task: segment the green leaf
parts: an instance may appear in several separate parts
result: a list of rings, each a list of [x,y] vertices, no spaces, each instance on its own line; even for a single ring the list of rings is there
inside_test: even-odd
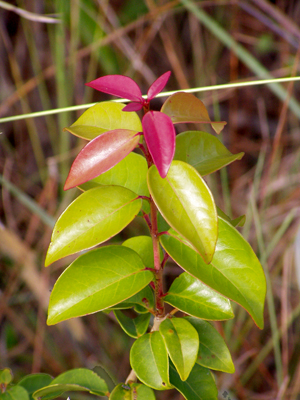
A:
[[[213,376],[209,370],[197,364],[196,363],[188,378],[186,381],[182,381],[179,376],[174,366],[170,364],[170,381],[173,386],[183,395],[186,400],[218,400],[218,393],[216,385]]]
[[[179,277],[175,279],[164,299],[164,301],[176,308],[190,315],[207,320],[225,320],[233,318],[234,316],[231,306],[230,301],[201,282],[197,279],[187,273],[182,273]]]
[[[47,266],[57,260],[71,254],[90,248],[107,240],[118,233],[129,224],[138,213],[142,204],[142,200],[136,197],[138,196],[128,189],[118,186],[102,186],[83,193],[69,205],[59,218],[56,223],[52,234],[51,241],[46,257],[45,264]]]
[[[0,385],[4,384],[5,386],[9,384],[12,381],[13,377],[12,371],[8,368],[5,368],[0,370]]]
[[[82,368],[78,368],[66,372],[60,375],[52,381],[50,385],[39,390],[35,391],[33,395],[34,399],[52,399],[58,397],[62,394],[67,391],[86,391],[92,394],[99,396],[103,396],[107,395],[108,389],[106,384],[104,380],[99,377],[96,373],[90,370]]]
[[[184,123],[188,122],[201,123],[206,123],[210,124],[216,133],[220,133],[223,129],[227,122],[222,121],[218,122],[211,122],[207,111],[205,106],[202,101],[193,95],[188,93],[182,92],[177,92],[169,97],[162,106],[161,111],[166,114],[171,118],[173,123]]]
[[[226,345],[224,340],[217,330],[208,322],[192,317],[186,317],[185,319],[191,323],[198,333],[200,343],[198,355],[197,359],[197,363],[205,367],[215,370],[217,370],[229,373],[234,373],[235,371],[234,365],[229,351]]]
[[[115,309],[114,314],[123,330],[131,337],[135,338],[136,339],[140,337],[145,334],[149,325],[151,315],[150,313],[144,314],[142,314],[137,317],[133,319],[126,316],[123,312],[116,310]]]
[[[116,385],[116,383],[110,373],[105,367],[101,365],[97,365],[91,370],[94,372],[102,379],[106,382],[108,389],[109,392],[111,392],[114,388]]]
[[[126,104],[106,101],[99,103],[91,107],[82,114],[75,123],[74,123],[69,127],[64,129],[77,136],[85,139],[90,140],[105,132],[116,129],[125,129],[142,132],[142,127],[140,119],[135,112],[123,112],[122,110]]]
[[[239,160],[243,157],[244,153],[232,154],[221,142],[218,138],[208,133],[201,131],[188,131],[179,134],[176,138],[176,148],[174,158],[174,160],[178,160],[183,161],[191,165],[199,172],[201,176],[207,175],[220,169],[236,160]]]
[[[196,361],[198,353],[199,343],[199,337],[196,329],[185,319],[179,318],[165,319],[160,325],[159,330],[165,342],[168,353],[179,374],[182,381],[185,381],[188,377]]]
[[[240,226],[240,227],[244,226],[246,220],[246,216],[244,215],[241,216],[236,218],[233,220],[227,215],[218,207],[217,208],[218,216],[219,216],[228,222],[234,227],[236,227]]]
[[[117,304],[109,309],[113,310],[117,310],[126,309],[134,307],[137,312],[142,313],[147,313],[148,309],[153,310],[154,306],[154,297],[152,289],[148,286],[147,286],[143,288],[143,289],[133,296],[118,304]]]
[[[184,239],[179,237],[175,232],[170,231],[171,235],[164,235],[160,237],[160,241],[166,251],[175,261],[179,265],[190,274],[197,278],[210,287],[239,304],[246,309],[253,319],[256,324],[262,329],[264,324],[263,317],[263,313],[266,290],[266,282],[264,272],[256,256],[251,247],[238,231],[228,222],[219,217],[219,235],[215,253],[211,264],[206,265],[198,254],[189,245]]]
[[[123,246],[109,246],[96,249],[80,256],[68,267],[58,279],[55,284],[50,297],[48,318],[47,322],[49,326],[64,320],[71,318],[93,313],[110,307],[126,299],[138,292],[150,282],[153,278],[152,272],[146,271],[140,257],[132,250]]]
[[[142,384],[138,383],[134,383],[124,384],[120,383],[120,384],[116,386],[110,395],[109,399],[112,400],[155,400],[155,396],[152,390],[148,387]]]
[[[173,161],[169,171],[165,179],[161,178],[155,166],[151,167],[148,172],[148,186],[151,194],[159,210],[171,227],[184,236],[201,255],[207,264],[211,262],[215,249],[218,233],[216,209],[212,195],[204,181],[195,169],[191,166],[181,161]]]
[[[44,387],[50,385],[53,379],[50,375],[42,373],[37,373],[35,374],[27,375],[22,379],[18,382],[18,386],[21,386],[28,392],[30,400],[34,399],[33,398],[32,395],[35,391]]]
[[[154,264],[153,245],[152,240],[150,236],[137,236],[129,239],[125,241],[122,245],[130,248],[137,252],[140,256],[144,264],[147,268],[154,268]],[[163,253],[161,249],[160,250],[160,260],[162,261],[163,257]]]
[[[0,400],[29,400],[29,396],[27,392],[23,387],[17,385],[12,387],[3,393],[0,392]]]
[[[161,334],[157,331],[143,335],[143,336],[136,340],[136,341],[133,345],[130,352],[130,363],[133,369],[140,381],[156,390],[165,390],[170,388],[169,379],[169,364],[167,351]]]
[[[83,190],[85,191],[98,186],[103,185],[116,185],[125,187],[131,190],[135,193],[141,196],[149,196],[149,191],[147,185],[147,172],[148,170],[147,163],[144,157],[135,153],[131,153],[110,170],[91,180],[79,186]]]

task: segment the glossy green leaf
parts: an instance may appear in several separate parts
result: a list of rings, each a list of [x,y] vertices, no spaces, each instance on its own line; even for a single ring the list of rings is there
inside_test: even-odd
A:
[[[163,235],[160,240],[167,253],[186,271],[220,293],[236,302],[246,309],[252,317],[255,323],[262,329],[264,324],[263,319],[263,313],[266,290],[266,282],[263,270],[256,256],[251,247],[238,231],[228,222],[219,217],[219,235],[215,254],[211,264],[206,265],[198,254],[189,245],[183,238],[178,237],[176,232],[170,231],[171,235]]]
[[[181,161],[173,161],[169,171],[165,179],[161,178],[155,166],[151,167],[148,172],[148,186],[151,194],[159,210],[169,224],[179,233],[184,236],[201,255],[207,264],[212,260],[218,233],[216,209],[212,195],[203,179],[193,167]]]
[[[130,354],[130,363],[133,369],[140,381],[154,389],[159,390],[164,390],[170,388],[169,379],[169,364],[167,351],[164,342],[160,333],[158,331],[146,334],[136,340],[131,349]]]
[[[166,114],[172,119],[173,123],[184,123],[188,122],[201,123],[209,123],[215,131],[216,133],[220,133],[223,129],[226,124],[227,123],[223,121],[219,122],[212,122],[209,117],[208,113],[205,106],[202,101],[193,95],[188,93],[182,92],[177,92],[169,97],[162,106],[161,111]]]
[[[121,161],[110,170],[91,180],[79,186],[79,188],[85,191],[102,185],[116,185],[125,187],[131,190],[135,193],[141,196],[149,196],[149,191],[147,185],[147,173],[148,169],[146,159],[142,156],[138,154],[134,153],[130,153]]]
[[[13,377],[12,371],[8,368],[5,368],[0,370],[0,385],[3,384],[6,386],[7,385],[12,381]]]
[[[128,317],[121,311],[115,310],[114,312],[115,316],[123,330],[131,337],[135,338],[136,339],[140,337],[145,334],[148,328],[150,320],[151,315],[150,313],[144,314],[142,314],[133,319]]]
[[[197,364],[196,363],[194,367],[186,381],[182,381],[175,368],[171,363],[170,368],[170,381],[173,386],[183,395],[186,400],[218,400],[218,393],[216,385],[213,376],[209,370]]]
[[[116,129],[127,129],[135,131],[142,131],[142,127],[140,119],[135,112],[123,112],[122,110],[126,104],[106,101],[107,102],[98,103],[87,110],[80,116],[76,122],[69,127],[64,129],[77,136],[89,140],[93,139],[99,135],[105,132]]]
[[[191,165],[199,172],[201,176],[207,175],[220,169],[236,160],[239,160],[243,157],[244,153],[233,154],[222,144],[220,140],[211,134],[201,131],[188,131],[179,134],[176,138],[176,149],[174,157],[174,160],[178,160],[183,161]]]
[[[144,264],[147,268],[154,268],[154,264],[153,245],[152,240],[150,236],[137,236],[129,239],[121,244],[132,249],[138,253],[142,259],[142,260]],[[162,261],[163,257],[163,253],[161,249],[160,250],[160,260]]]
[[[29,400],[29,396],[27,392],[23,387],[17,385],[10,388],[3,393],[0,392],[0,400]]]
[[[187,273],[182,273],[179,277],[175,279],[164,299],[165,302],[182,311],[190,315],[207,320],[226,320],[234,317],[230,302],[229,300],[202,283],[197,279]]]
[[[182,381],[185,381],[188,377],[196,361],[199,347],[199,337],[196,329],[185,319],[179,318],[165,319],[159,326],[159,330],[165,342],[168,353],[179,374]]]
[[[197,363],[205,367],[215,370],[217,370],[229,373],[234,373],[235,371],[234,365],[229,351],[222,336],[219,333],[209,322],[192,317],[186,317],[185,319],[191,323],[198,333],[200,343],[197,360]]]
[[[117,310],[126,309],[134,307],[135,310],[140,313],[147,313],[148,309],[153,310],[154,306],[154,297],[153,290],[148,286],[147,286],[143,288],[143,289],[133,296],[118,304],[117,304],[109,309],[113,310]]]
[[[155,396],[153,390],[150,388],[142,384],[138,383],[134,383],[124,384],[120,383],[120,384],[116,386],[110,395],[109,400],[155,400]]]
[[[35,391],[33,395],[34,399],[52,399],[58,397],[62,394],[67,391],[86,391],[92,394],[99,396],[103,396],[107,395],[108,389],[106,384],[104,380],[99,377],[96,373],[90,370],[82,368],[70,370],[60,375],[52,381],[50,385],[39,390]]]
[[[240,227],[244,226],[246,220],[246,216],[244,215],[241,216],[236,218],[233,220],[227,215],[218,207],[217,208],[218,216],[222,217],[222,218],[228,222],[233,226],[236,227]]]
[[[153,278],[152,272],[146,271],[140,257],[132,250],[123,246],[109,246],[96,249],[82,255],[75,260],[63,273],[58,279],[55,284],[50,297],[49,310],[47,323],[51,325],[67,319],[93,313],[110,307],[126,299],[138,292],[150,282]]]
[[[29,395],[29,399],[31,400],[33,399],[32,395],[35,391],[44,387],[50,385],[53,379],[50,375],[43,373],[38,373],[34,374],[28,375],[21,379],[18,383],[18,385],[23,387],[27,391]]]
[[[90,248],[107,240],[118,233],[129,224],[138,213],[142,204],[142,200],[138,198],[136,194],[126,188],[118,186],[102,186],[85,192],[69,205],[56,222],[52,235],[50,244],[45,261],[46,266],[59,259],[71,254]]]
[[[90,141],[79,153],[73,162],[63,189],[66,190],[82,184],[108,171],[122,160],[138,145],[140,139],[140,135],[138,132],[131,130],[119,129],[106,132]]]

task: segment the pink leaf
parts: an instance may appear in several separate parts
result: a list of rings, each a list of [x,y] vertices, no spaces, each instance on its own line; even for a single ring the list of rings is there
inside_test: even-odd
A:
[[[80,152],[74,161],[72,165],[63,190],[66,190],[75,187],[92,179],[107,171],[114,166],[124,158],[137,146],[140,137],[140,133],[131,130],[117,129],[102,134],[90,141]]]
[[[142,94],[140,89],[138,85],[130,78],[122,75],[108,75],[99,78],[88,83],[85,84],[99,91],[113,95],[119,97],[128,99],[132,101],[139,102],[143,102]]]
[[[144,106],[140,103],[133,102],[128,104],[121,110],[124,111],[128,112],[133,111],[138,111],[142,109],[143,107]]]
[[[159,93],[163,90],[171,74],[171,71],[168,71],[162,75],[157,79],[153,82],[148,91],[147,96],[147,97],[149,101],[152,99]]]
[[[142,121],[144,135],[149,151],[161,177],[165,178],[168,172],[169,168],[174,156],[175,148],[175,130],[171,118],[165,114],[157,111],[151,111],[146,113]]]

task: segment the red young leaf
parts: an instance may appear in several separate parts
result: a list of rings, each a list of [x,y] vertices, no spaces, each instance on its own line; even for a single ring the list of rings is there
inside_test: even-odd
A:
[[[105,132],[89,142],[80,152],[74,161],[72,165],[63,190],[67,190],[84,183],[92,179],[109,170],[124,158],[137,146],[140,137],[140,133],[131,130],[118,129],[106,132]]]
[[[143,132],[150,153],[161,177],[165,178],[168,172],[169,168],[174,156],[175,148],[175,130],[171,118],[165,114],[157,111],[149,111],[142,119]]]
[[[149,101],[152,99],[159,93],[163,90],[171,74],[171,71],[168,71],[162,75],[157,79],[153,82],[148,91],[147,96],[147,97]]]
[[[133,111],[138,111],[142,109],[143,107],[144,106],[140,103],[133,102],[128,104],[121,110],[124,111],[128,111],[126,112]]]
[[[131,78],[121,75],[108,75],[99,78],[88,83],[85,84],[99,91],[113,95],[119,97],[128,99],[135,102],[143,103],[142,93],[139,87]]]

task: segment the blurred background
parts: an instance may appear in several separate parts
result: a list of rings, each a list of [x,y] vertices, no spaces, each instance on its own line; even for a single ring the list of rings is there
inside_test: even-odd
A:
[[[165,71],[173,71],[165,90],[174,90],[269,78],[299,75],[300,45],[300,2],[296,0],[209,0],[205,1],[175,0],[17,0],[0,3],[0,180],[1,190],[0,213],[0,368],[11,367],[16,381],[30,372],[46,372],[55,376],[71,368],[104,366],[115,382],[125,380],[130,370],[128,355],[133,340],[126,336],[111,315],[100,313],[48,327],[45,322],[51,286],[73,258],[64,259],[45,269],[43,264],[55,219],[79,193],[76,188],[64,193],[62,188],[70,165],[84,142],[61,130],[76,120],[83,110],[50,114],[34,118],[14,119],[19,115],[106,100],[108,96],[85,86],[86,82],[106,74],[121,74],[131,76],[145,93],[152,82]],[[300,308],[299,300],[300,262],[300,123],[300,83],[288,83],[204,91],[198,94],[208,108],[211,118],[228,122],[220,138],[233,153],[245,152],[244,158],[221,171],[206,177],[218,206],[233,217],[246,214],[246,222],[241,232],[250,242],[264,267],[268,283],[264,330],[259,330],[241,307],[234,305],[236,317],[231,321],[215,324],[227,342],[236,368],[235,375],[215,373],[220,399],[259,400],[300,399]],[[138,217],[113,242],[121,242],[133,234],[146,234],[144,221]],[[173,391],[157,393],[157,399],[183,399]],[[165,273],[167,282],[178,272],[170,263]],[[153,104],[153,109],[159,109],[164,99],[157,99]],[[87,395],[72,394],[71,398],[86,399]],[[187,128],[208,130],[207,126]]]

